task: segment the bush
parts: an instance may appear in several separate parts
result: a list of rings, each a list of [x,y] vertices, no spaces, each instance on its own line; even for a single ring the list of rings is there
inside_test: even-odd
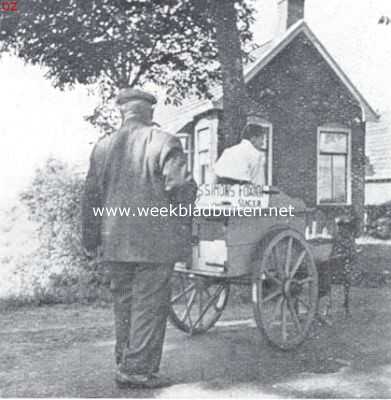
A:
[[[384,203],[376,205],[367,205],[365,208],[368,218],[368,223],[370,224],[374,222],[377,219],[381,217],[391,217],[391,201],[389,201]]]
[[[37,170],[34,178],[28,189],[20,195],[20,209],[26,208],[28,221],[34,224],[34,233],[36,241],[36,245],[26,253],[22,248],[18,249],[18,256],[11,260],[3,260],[3,264],[13,262],[14,273],[19,277],[19,285],[18,298],[22,303],[49,304],[57,303],[88,302],[99,300],[108,301],[110,297],[104,272],[95,260],[88,260],[84,254],[81,244],[80,201],[83,188],[83,176],[62,162],[50,158],[42,168]]]

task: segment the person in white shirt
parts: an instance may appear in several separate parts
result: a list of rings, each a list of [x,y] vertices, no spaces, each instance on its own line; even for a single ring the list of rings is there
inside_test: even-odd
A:
[[[234,184],[236,183],[243,184],[266,185],[266,164],[267,134],[262,126],[248,123],[245,128],[242,134],[242,138],[240,143],[224,150],[222,154],[214,166],[214,171],[220,183]]]

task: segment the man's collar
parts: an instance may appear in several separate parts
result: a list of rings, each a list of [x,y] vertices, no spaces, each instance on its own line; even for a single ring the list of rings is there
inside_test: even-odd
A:
[[[256,149],[254,150],[258,151],[255,146],[254,146],[250,140],[246,139],[242,139],[241,142],[243,144],[247,147],[252,149]]]
[[[148,118],[141,113],[137,113],[129,111],[130,112],[125,113],[124,118],[124,124],[129,124],[129,122],[134,121],[142,122],[143,123],[147,125],[152,125],[153,123],[153,121],[149,118]]]

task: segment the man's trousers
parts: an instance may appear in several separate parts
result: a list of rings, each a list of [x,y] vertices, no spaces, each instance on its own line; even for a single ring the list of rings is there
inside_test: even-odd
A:
[[[111,278],[111,290],[113,295],[114,305],[116,341],[115,349],[116,360],[122,372],[129,374],[137,374],[150,375],[158,372],[161,358],[168,313],[170,292],[170,280],[173,269],[173,264],[127,263],[120,263],[108,263],[107,267]]]

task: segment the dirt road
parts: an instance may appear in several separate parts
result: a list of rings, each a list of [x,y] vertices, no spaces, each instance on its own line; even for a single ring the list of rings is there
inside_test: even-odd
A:
[[[314,336],[294,352],[281,352],[270,347],[260,335],[251,318],[251,307],[237,308],[230,306],[219,325],[203,336],[189,337],[169,326],[161,371],[174,378],[175,384],[167,389],[152,391],[118,390],[113,382],[113,339],[112,314],[110,309],[78,306],[68,307],[59,306],[3,312],[0,316],[0,396],[8,397],[194,397],[283,397],[391,397],[391,289],[353,289],[353,316],[347,321],[337,312],[334,316],[335,321],[332,327],[323,326],[315,329]]]

